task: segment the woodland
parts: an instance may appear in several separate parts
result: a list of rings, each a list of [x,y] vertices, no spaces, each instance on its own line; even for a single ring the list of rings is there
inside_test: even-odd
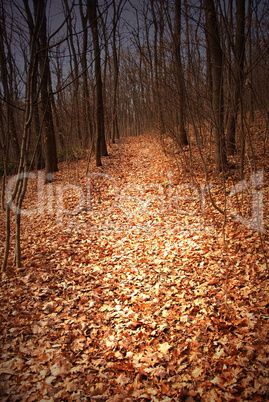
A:
[[[1,176],[0,245],[1,266],[0,279],[0,401],[189,401],[269,401],[269,210],[269,143],[269,6],[266,0],[56,0],[1,0],[0,7],[0,171]]]

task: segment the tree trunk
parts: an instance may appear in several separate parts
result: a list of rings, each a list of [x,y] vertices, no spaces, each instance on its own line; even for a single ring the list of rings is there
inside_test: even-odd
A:
[[[82,0],[79,0],[80,14],[83,32],[82,48],[81,57],[82,76],[83,104],[83,116],[85,119],[86,130],[85,131],[85,136],[83,139],[85,146],[91,145],[90,146],[92,149],[93,139],[93,125],[91,113],[90,102],[89,100],[90,98],[88,82],[87,56],[88,45],[88,41],[87,14],[85,16],[83,12]]]
[[[47,182],[52,181],[53,176],[53,172],[58,171],[58,165],[55,134],[52,112],[51,102],[49,89],[50,71],[48,54],[48,50],[46,26],[46,6],[44,0],[39,0],[38,2],[34,2],[36,22],[40,24],[39,34],[40,46],[39,59],[40,79],[41,107],[43,122],[43,127],[44,137],[43,137],[45,149],[45,164],[46,180]]]
[[[79,98],[80,100],[79,88],[80,84],[79,79],[79,71],[78,54],[80,54],[80,50],[78,46],[80,41],[77,41],[77,49],[74,42],[74,31],[72,23],[72,19],[71,10],[67,0],[64,0],[64,3],[66,11],[66,21],[68,33],[68,43],[69,51],[72,56],[70,59],[70,63],[71,67],[73,84],[72,83],[73,89],[72,96],[73,100],[72,117],[74,120],[75,132],[73,132],[73,137],[75,137],[77,143],[82,144],[81,126],[80,119],[80,105]]]
[[[255,116],[254,103],[251,88],[253,80],[252,67],[253,62],[252,59],[253,59],[252,54],[252,0],[248,1],[247,22],[247,30],[248,34],[247,43],[247,53],[248,51],[247,61],[249,73],[248,80],[248,88],[247,86],[248,94],[249,107],[250,117],[250,122],[254,122]]]
[[[214,0],[204,0],[205,16],[206,19],[205,24],[205,29],[209,50],[211,65],[210,63],[212,78],[212,99],[213,119],[213,123],[215,146],[215,164],[216,172],[220,172],[226,169],[227,163],[227,159],[225,143],[224,139],[223,110],[223,58],[218,29]]]
[[[10,77],[13,67],[11,67],[12,59],[6,56],[6,51],[5,46],[9,46],[9,40],[6,36],[6,31],[4,26],[4,22],[5,18],[1,10],[0,11],[0,62],[1,82],[3,87],[4,99],[5,103],[6,101],[7,126],[6,128],[7,134],[5,135],[6,139],[5,141],[7,149],[9,149],[8,143],[10,142],[12,146],[12,149],[17,163],[20,155],[20,148],[16,130],[14,111],[12,104],[13,100],[12,89],[9,84],[12,82],[12,77]],[[7,49],[8,55],[12,55],[10,49]],[[6,39],[4,43],[4,38]]]
[[[153,19],[154,31],[154,38],[153,49],[154,61],[153,63],[154,67],[153,86],[154,97],[154,101],[157,105],[158,120],[161,137],[165,134],[165,127],[163,111],[162,103],[161,90],[161,67],[162,69],[161,63],[162,51],[163,31],[164,33],[163,26],[163,19],[162,21],[163,16],[157,14],[155,8],[159,5],[153,0],[151,0],[151,10]],[[149,29],[147,29],[147,41],[149,41]],[[162,5],[162,2],[159,3]]]
[[[119,19],[119,16],[117,12],[116,14],[116,9],[115,2],[113,2],[113,41],[112,45],[113,53],[113,70],[114,74],[113,91],[113,100],[112,121],[112,143],[114,143],[115,139],[119,139],[118,118],[117,102],[118,86],[118,81],[119,69],[118,56],[116,46],[116,33],[117,23]]]
[[[41,126],[39,113],[38,96],[38,90],[37,92],[38,84],[38,62],[36,59],[36,65],[34,69],[33,80],[33,84],[32,88],[35,93],[32,94],[33,98],[33,125],[35,134],[36,144],[35,166],[36,169],[41,169],[43,168],[42,163],[42,152],[41,131]]]
[[[107,151],[105,139],[104,109],[103,102],[102,84],[101,69],[101,62],[99,42],[98,34],[97,15],[97,0],[87,0],[88,11],[89,21],[91,26],[93,41],[94,48],[95,66],[96,94],[95,93],[96,101],[96,125],[97,129],[96,142],[96,166],[101,166],[101,156],[105,156],[108,154]]]
[[[19,269],[21,265],[21,248],[20,244],[21,224],[21,208],[27,187],[28,177],[28,170],[27,161],[29,157],[29,148],[30,128],[33,115],[33,96],[36,92],[32,85],[35,85],[35,70],[37,67],[36,59],[37,53],[37,43],[36,41],[37,25],[34,27],[29,23],[33,21],[28,20],[29,30],[31,34],[29,51],[30,55],[30,59],[28,63],[28,67],[26,83],[25,104],[25,110],[23,132],[20,150],[20,155],[15,184],[7,201],[6,210],[6,218],[7,222],[6,233],[6,238],[4,258],[2,267],[2,271],[6,270],[10,245],[10,233],[11,229],[10,218],[10,207],[12,203],[15,208],[16,238],[16,244],[15,251],[16,265]],[[24,4],[27,11],[29,12],[28,1],[24,0]]]
[[[187,134],[185,128],[185,100],[184,81],[184,77],[182,65],[181,54],[181,0],[175,0],[175,20],[174,35],[176,63],[176,74],[177,74],[176,78],[178,91],[177,96],[178,94],[179,108],[178,112],[179,128],[179,140],[181,145],[188,145],[188,141]]]
[[[236,0],[236,32],[235,36],[234,57],[234,73],[233,88],[231,88],[232,95],[231,100],[229,111],[229,116],[227,128],[227,147],[230,154],[234,153],[236,149],[236,143],[235,139],[237,118],[240,99],[242,97],[243,81],[244,74],[243,73],[244,66],[245,44],[245,0]]]

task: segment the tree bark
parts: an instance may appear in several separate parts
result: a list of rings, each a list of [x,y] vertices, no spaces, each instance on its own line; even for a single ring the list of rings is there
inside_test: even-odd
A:
[[[86,129],[84,141],[85,146],[88,146],[90,142],[90,147],[92,147],[93,141],[93,125],[90,104],[90,98],[88,82],[87,56],[88,45],[88,41],[87,12],[84,16],[83,9],[82,0],[79,0],[80,14],[83,32],[82,49],[81,56],[82,78],[83,103],[83,116],[85,119]]]
[[[218,26],[215,8],[214,0],[204,0],[205,16],[205,30],[209,48],[211,73],[212,75],[212,98],[213,120],[213,125],[215,145],[215,164],[216,172],[220,172],[226,169],[227,165],[227,159],[224,135],[224,129],[223,118],[224,114],[223,95],[223,58],[219,35]]]
[[[118,93],[118,84],[119,66],[118,55],[116,45],[116,38],[117,24],[119,20],[120,15],[119,14],[119,9],[121,5],[122,0],[120,0],[117,11],[116,8],[115,1],[113,1],[113,40],[112,44],[113,58],[113,70],[114,74],[113,91],[113,99],[112,122],[112,143],[114,143],[115,139],[119,139],[118,117],[117,97]]]
[[[10,142],[12,146],[12,150],[16,159],[16,163],[19,159],[20,153],[20,147],[16,130],[15,119],[14,114],[14,110],[12,106],[13,99],[12,90],[10,83],[12,83],[12,78],[11,76],[13,68],[11,63],[13,63],[11,58],[6,55],[6,51],[5,47],[9,45],[9,41],[7,37],[4,43],[4,38],[6,35],[6,31],[4,26],[5,16],[0,9],[0,61],[1,81],[3,88],[4,96],[4,100],[7,106],[6,108],[7,120],[7,133],[5,136],[5,145],[7,150],[9,150],[8,142]],[[7,54],[11,56],[11,53],[10,49],[7,49]]]
[[[188,145],[188,141],[187,134],[185,128],[185,100],[184,79],[184,75],[182,66],[181,53],[181,0],[175,0],[175,22],[174,33],[176,64],[176,72],[177,76],[176,77],[178,91],[179,111],[178,109],[179,131],[179,140],[181,145]]]
[[[108,154],[107,151],[105,139],[104,109],[103,102],[102,78],[101,73],[101,62],[99,42],[98,32],[97,15],[97,0],[87,0],[88,11],[88,15],[92,33],[94,49],[95,65],[95,75],[96,85],[95,89],[96,107],[96,125],[97,129],[96,142],[96,166],[101,166],[101,156],[105,156]]]
[[[79,79],[79,69],[78,54],[80,54],[80,49],[75,47],[74,38],[74,34],[75,36],[74,29],[72,23],[72,16],[70,7],[67,0],[63,0],[64,2],[66,13],[66,22],[68,33],[68,43],[69,51],[72,56],[70,59],[70,63],[71,67],[73,84],[72,83],[73,88],[72,97],[73,106],[72,111],[72,118],[74,119],[75,133],[73,133],[76,137],[79,144],[81,145],[82,143],[81,125],[80,118],[80,104],[79,100],[80,96],[79,91],[80,84]]]
[[[55,133],[52,112],[51,102],[49,89],[50,71],[48,53],[47,33],[46,28],[46,5],[44,0],[39,0],[38,2],[34,2],[36,22],[39,27],[39,36],[40,46],[39,59],[40,81],[41,107],[43,122],[43,129],[44,135],[43,137],[45,149],[45,165],[46,181],[48,182],[52,181],[54,172],[58,171],[58,164],[56,144]]]
[[[227,127],[227,146],[229,154],[234,154],[236,147],[236,125],[239,105],[240,99],[242,96],[243,83],[244,75],[243,71],[244,67],[245,43],[245,0],[236,0],[236,29],[234,51],[234,61],[233,88],[231,88],[232,95],[231,100],[229,111],[229,117]]]
[[[155,8],[159,5],[153,0],[150,1],[151,6],[151,10],[153,19],[154,31],[153,56],[154,58],[153,66],[154,64],[153,90],[154,96],[154,101],[157,105],[157,109],[159,125],[159,129],[161,137],[165,134],[165,127],[163,111],[161,92],[161,71],[162,65],[161,60],[163,48],[162,44],[163,40],[164,27],[163,26],[163,17]],[[147,28],[147,41],[149,41],[149,28]],[[162,7],[163,3],[161,0],[160,7]]]
[[[248,0],[247,21],[247,31],[248,35],[247,40],[247,64],[249,72],[248,79],[248,87],[247,85],[248,95],[249,108],[250,116],[250,122],[254,122],[255,117],[254,102],[251,89],[252,84],[253,80],[252,63],[253,65],[252,48],[252,0]]]
[[[20,150],[20,155],[16,180],[9,199],[6,203],[6,238],[4,258],[2,269],[3,273],[6,269],[10,245],[10,233],[11,229],[10,214],[10,208],[12,204],[15,208],[16,238],[15,256],[17,269],[21,267],[21,247],[20,243],[21,225],[21,208],[27,187],[28,179],[28,173],[29,173],[27,161],[29,156],[29,148],[30,128],[33,115],[33,97],[35,93],[33,86],[35,83],[35,70],[37,67],[36,59],[37,55],[37,44],[36,40],[37,26],[31,25],[32,19],[28,20],[30,35],[30,43],[29,47],[30,59],[28,65],[26,84],[25,103],[25,112],[24,117],[23,132]],[[25,9],[29,12],[28,1],[24,0]]]

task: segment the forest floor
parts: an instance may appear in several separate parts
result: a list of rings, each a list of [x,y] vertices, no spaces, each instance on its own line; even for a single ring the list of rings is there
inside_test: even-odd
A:
[[[202,173],[190,184],[183,171],[169,155],[165,155],[152,136],[144,135],[122,139],[110,147],[108,157],[103,158],[103,167],[95,168],[93,160],[86,180],[86,160],[60,165],[60,170],[51,184],[43,185],[43,176],[29,179],[29,188],[23,208],[29,210],[22,218],[22,269],[16,270],[11,257],[5,274],[1,276],[0,299],[1,332],[0,401],[259,401],[269,400],[269,281],[265,261],[269,243],[265,225],[261,234],[247,227],[246,222],[229,213],[225,225],[225,243],[223,233],[223,217],[211,206],[207,191],[201,191]],[[5,216],[0,213],[1,243],[4,244]],[[213,196],[221,195],[220,186],[216,178],[215,183],[211,183]],[[268,167],[259,179],[268,183]],[[268,201],[268,187],[263,186],[263,198]],[[263,220],[268,219],[266,206]],[[225,193],[231,195],[232,186]]]

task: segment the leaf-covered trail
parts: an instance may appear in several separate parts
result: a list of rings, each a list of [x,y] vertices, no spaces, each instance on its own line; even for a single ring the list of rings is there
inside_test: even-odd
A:
[[[113,147],[101,168],[91,167],[88,182],[85,177],[86,160],[80,162],[77,176],[75,163],[69,170],[61,169],[53,184],[45,186],[39,200],[39,212],[23,220],[24,267],[16,276],[11,268],[1,281],[1,359],[0,378],[1,400],[136,401],[220,401],[265,400],[269,398],[268,293],[268,281],[255,283],[262,261],[261,253],[257,246],[255,235],[248,233],[248,256],[243,260],[244,246],[237,247],[238,233],[234,233],[233,243],[225,250],[221,245],[221,234],[201,208],[201,198],[192,196],[184,199],[182,191],[187,192],[187,187],[182,188],[175,167],[160,151],[150,136],[125,138]],[[36,184],[30,183],[33,188],[25,200],[28,209],[36,207]]]

